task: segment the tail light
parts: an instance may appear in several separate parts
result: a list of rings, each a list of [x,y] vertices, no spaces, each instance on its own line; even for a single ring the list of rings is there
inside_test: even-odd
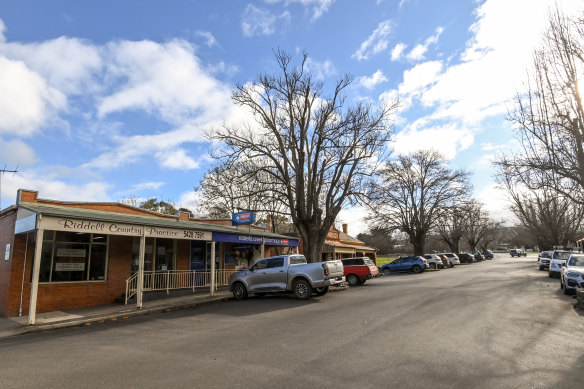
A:
[[[324,262],[322,265],[325,277],[326,276],[330,275],[329,274],[329,270],[326,264]]]

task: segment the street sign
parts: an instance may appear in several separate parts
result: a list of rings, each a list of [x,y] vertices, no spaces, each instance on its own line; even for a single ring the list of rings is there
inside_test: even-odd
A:
[[[246,211],[246,212],[233,213],[232,216],[232,225],[239,226],[237,225],[253,224],[254,220],[255,220],[255,216],[254,212],[250,211]]]

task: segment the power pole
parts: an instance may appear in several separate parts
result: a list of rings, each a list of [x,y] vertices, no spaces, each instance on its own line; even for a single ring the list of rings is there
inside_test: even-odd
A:
[[[2,209],[1,201],[2,195],[2,190],[1,192],[2,182],[2,178],[5,172],[6,173],[13,173],[13,177],[18,171],[18,164],[15,170],[7,170],[5,165],[4,169],[0,169],[0,212]]]

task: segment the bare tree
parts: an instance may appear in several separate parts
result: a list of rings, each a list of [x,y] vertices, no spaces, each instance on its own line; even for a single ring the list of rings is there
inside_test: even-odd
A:
[[[515,101],[515,108],[509,115],[509,120],[514,124],[517,136],[521,143],[521,148],[508,155],[501,155],[496,163],[515,181],[520,181],[530,189],[535,190],[548,188],[580,204],[584,204],[584,110],[580,84],[584,70],[584,17],[566,17],[557,10],[550,15],[550,25],[544,36],[543,46],[534,52],[534,71],[529,75],[526,94],[517,94]]]
[[[255,122],[231,126],[227,125],[209,134],[210,138],[221,142],[222,146],[215,154],[228,165],[239,168],[243,166],[242,178],[257,180],[260,184],[274,192],[276,197],[285,199],[293,223],[297,229],[303,242],[305,253],[309,261],[319,261],[326,236],[343,206],[364,196],[363,186],[377,168],[376,160],[382,154],[390,135],[389,117],[396,105],[385,106],[375,111],[368,103],[360,102],[348,107],[346,91],[352,82],[351,76],[343,76],[333,87],[330,93],[326,96],[323,83],[315,81],[306,68],[307,54],[303,55],[301,63],[295,67],[289,54],[279,50],[274,54],[279,70],[279,74],[261,74],[253,82],[238,86],[232,93],[232,99],[239,106],[246,107],[253,113]]]
[[[396,160],[388,162],[386,166],[381,172],[379,181],[375,185],[372,191],[369,220],[377,227],[389,229],[396,229],[407,233],[410,242],[413,246],[415,255],[423,255],[426,236],[446,211],[465,197],[468,190],[468,173],[461,170],[453,171],[446,167],[444,158],[436,151],[418,151],[411,155],[401,156]]]
[[[442,241],[447,244],[451,252],[456,253],[460,253],[460,242],[468,227],[467,218],[465,218],[464,201],[460,205],[456,204],[442,211],[436,225],[436,230]]]
[[[569,245],[581,232],[584,221],[584,208],[571,199],[544,185],[538,185],[539,189],[532,189],[521,181],[516,181],[517,177],[511,174],[506,174],[508,170],[498,172],[497,180],[504,186],[511,201],[510,209],[517,218],[518,223],[531,233],[533,239],[542,250],[550,249],[557,245]],[[550,175],[551,179],[556,179],[555,175]]]
[[[474,201],[469,202],[465,208],[465,216],[467,220],[467,228],[465,234],[467,244],[468,243],[470,251],[476,251],[477,247],[482,244],[486,246],[485,240],[492,237],[495,232],[502,226],[502,222],[500,221],[493,220],[485,209],[483,204],[473,200]]]
[[[200,208],[205,210],[207,217],[230,217],[232,213],[243,211],[254,211],[258,213],[258,222],[268,222],[272,232],[278,232],[279,226],[289,222],[289,209],[286,205],[286,200],[280,196],[281,191],[276,191],[269,189],[280,185],[277,181],[269,185],[264,185],[272,177],[264,172],[258,172],[256,176],[263,176],[261,180],[245,178],[247,173],[245,168],[223,164],[215,167],[208,172],[195,190],[198,194]]]

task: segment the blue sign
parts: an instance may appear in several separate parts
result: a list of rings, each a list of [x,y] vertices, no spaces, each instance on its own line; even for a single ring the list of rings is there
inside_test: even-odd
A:
[[[234,234],[217,232],[213,232],[212,237],[213,241],[222,242],[226,242],[246,244],[254,244],[258,245],[263,244],[279,246],[284,246],[295,247],[299,245],[299,241],[295,239],[288,239],[272,238],[252,235],[244,234]]]
[[[232,214],[232,225],[238,226],[239,225],[253,224],[255,220],[255,216],[254,212],[248,211],[247,212],[243,212],[235,213]]]

